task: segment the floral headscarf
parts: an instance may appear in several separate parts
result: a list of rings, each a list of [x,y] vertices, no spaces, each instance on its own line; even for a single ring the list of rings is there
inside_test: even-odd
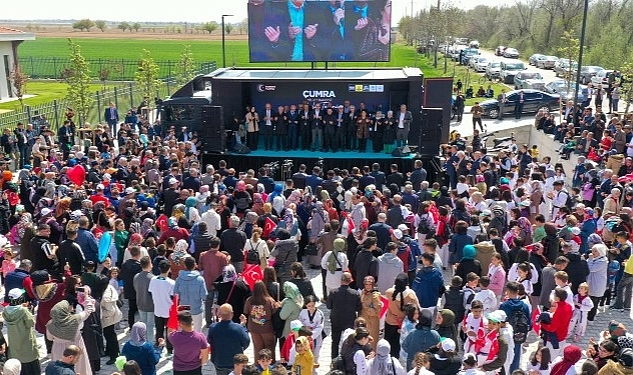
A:
[[[154,220],[150,218],[145,218],[142,223],[140,231],[140,234],[144,237],[146,237],[153,229]]]
[[[304,304],[304,300],[297,286],[293,283],[287,280],[283,285],[283,291],[285,295],[285,298],[291,300],[297,305],[299,309],[302,309]]]
[[[518,224],[519,228],[527,233],[527,234],[532,235],[533,229],[532,231],[532,226],[529,220],[525,217],[520,217],[518,220]]]
[[[229,264],[229,265],[225,266],[222,272],[223,281],[221,281],[225,283],[228,282],[232,282],[236,281],[238,276],[234,266]]]

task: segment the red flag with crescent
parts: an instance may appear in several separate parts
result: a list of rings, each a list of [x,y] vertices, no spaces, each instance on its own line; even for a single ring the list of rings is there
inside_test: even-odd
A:
[[[245,283],[249,286],[252,291],[256,281],[263,280],[263,274],[259,265],[254,264],[250,264],[245,266],[244,270],[242,273],[242,277]]]

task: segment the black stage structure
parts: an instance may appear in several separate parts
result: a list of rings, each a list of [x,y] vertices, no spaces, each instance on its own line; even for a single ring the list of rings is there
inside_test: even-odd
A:
[[[422,158],[431,177],[440,172],[438,156],[439,145],[448,139],[450,115],[444,116],[445,111],[450,113],[452,79],[442,81],[430,80],[424,81],[422,72],[417,68],[385,69],[340,69],[318,70],[294,69],[252,69],[226,68],[196,77],[177,91],[162,104],[163,112],[161,116],[163,128],[185,126],[196,131],[204,143],[202,158],[203,163],[217,165],[218,160],[225,160],[237,170],[254,169],[265,164],[279,165],[275,178],[279,180],[285,177],[283,165],[293,164],[291,172],[296,172],[299,164],[306,164],[310,170],[314,165],[321,165],[324,169],[347,168],[366,165],[376,162],[386,171],[391,164],[397,164],[401,171],[412,170],[414,158]],[[237,154],[227,139],[227,133],[236,126],[236,121],[243,121],[247,106],[254,105],[260,113],[264,108],[265,103],[271,103],[274,110],[278,105],[329,103],[336,105],[342,104],[346,100],[357,106],[362,101],[371,112],[392,110],[397,113],[401,104],[406,104],[414,117],[408,139],[414,154],[406,154],[400,157],[384,154],[339,152],[335,153],[300,151],[263,152],[259,150],[248,154]],[[421,109],[430,105],[437,109]]]

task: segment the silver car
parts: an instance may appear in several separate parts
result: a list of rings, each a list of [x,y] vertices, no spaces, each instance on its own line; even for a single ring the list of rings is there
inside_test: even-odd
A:
[[[485,77],[491,80],[496,79],[500,77],[500,62],[496,61],[491,61],[486,68],[485,73]]]
[[[545,58],[537,61],[536,66],[537,68],[546,69],[553,69],[556,63],[559,59],[558,57],[549,55],[551,56],[545,56]]]
[[[515,89],[530,89],[543,90],[545,86],[545,83],[540,73],[536,72],[518,72],[514,77],[514,85]]]

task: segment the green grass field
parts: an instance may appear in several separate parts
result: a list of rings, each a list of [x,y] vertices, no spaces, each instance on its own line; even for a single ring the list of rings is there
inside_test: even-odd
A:
[[[82,53],[85,58],[98,59],[123,59],[132,60],[139,59],[143,49],[149,50],[155,60],[178,60],[184,45],[190,45],[195,62],[222,61],[221,41],[215,40],[156,40],[134,39],[77,38],[74,41],[81,46]],[[432,61],[417,53],[413,47],[400,44],[393,44],[391,52],[391,62],[346,63],[330,64],[330,67],[360,67],[364,68],[405,67],[419,67],[423,72],[425,77],[430,78],[452,76],[456,80],[460,78],[465,85],[472,84],[476,91],[479,84],[479,76],[472,73],[468,74],[465,68],[457,66],[452,62],[448,61],[446,73],[444,71],[444,60],[440,58],[437,69],[433,68]],[[68,54],[68,41],[64,38],[41,38],[21,44],[19,52],[22,59],[33,57],[51,57],[66,58]],[[306,68],[311,66],[307,63],[284,63],[257,64],[248,62],[248,42],[244,40],[226,42],[227,65],[243,67],[287,67]],[[36,82],[29,83],[27,90],[29,94],[37,94],[37,98],[27,99],[26,104],[37,104],[63,98],[65,94],[65,84],[53,80],[52,83]],[[14,109],[17,104],[7,103],[0,106],[4,109]],[[500,92],[502,85],[492,84],[496,93]],[[94,91],[99,90],[101,85],[95,84]],[[468,100],[466,104],[471,105],[475,100]],[[318,66],[322,68],[324,64],[319,62]]]
[[[32,95],[37,95],[34,97],[24,99],[24,104],[32,106],[48,103],[57,100],[63,99],[66,95],[67,85],[64,83],[56,81],[32,81],[27,84],[27,94]],[[21,106],[18,100],[0,104],[0,109],[11,110],[19,110]],[[102,89],[102,85],[98,84],[91,85],[91,90],[96,91]]]

